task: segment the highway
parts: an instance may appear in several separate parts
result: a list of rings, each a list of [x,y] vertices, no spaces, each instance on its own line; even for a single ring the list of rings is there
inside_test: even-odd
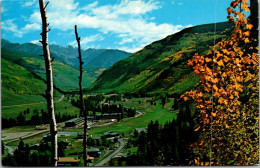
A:
[[[127,142],[121,139],[118,139],[118,141],[119,145],[117,149],[111,153],[110,153],[106,156],[105,156],[97,163],[91,166],[102,166],[108,162],[115,156],[120,152],[121,152],[124,147],[125,147],[126,143]]]

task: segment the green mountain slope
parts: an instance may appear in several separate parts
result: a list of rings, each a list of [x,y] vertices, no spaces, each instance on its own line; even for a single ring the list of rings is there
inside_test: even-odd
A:
[[[21,66],[2,58],[1,63],[1,71],[2,87],[5,88],[10,91],[15,93],[22,94],[26,93],[27,94],[36,94],[40,95],[44,93],[44,89],[45,85],[44,81]]]
[[[46,88],[45,82],[41,79],[32,73],[21,66],[11,62],[3,58],[1,60],[1,90],[2,106],[12,105],[19,104],[34,103],[44,101],[46,100],[40,95],[44,93],[44,92]]]
[[[187,28],[175,34],[169,36],[161,40],[154,42],[127,58],[118,62],[108,69],[104,71],[90,88],[90,91],[103,92],[140,93],[139,94],[150,92],[165,92],[170,93],[174,92],[181,93],[193,87],[198,81],[198,77],[194,76],[191,69],[187,65],[187,60],[191,58],[195,53],[204,54],[208,51],[209,47],[214,45],[214,36],[218,42],[227,34],[231,32],[231,23],[218,23],[216,26],[216,37],[214,31],[215,29],[215,24],[208,24]]]
[[[38,78],[45,79],[45,70],[44,59],[38,55],[19,51],[7,50],[9,49],[2,48],[1,53],[2,60],[3,59],[5,59],[10,61],[23,67],[27,70],[34,73]],[[54,83],[55,87],[63,91],[67,91],[71,89],[77,89],[78,87],[78,81],[79,71],[73,68],[58,61],[54,61],[53,64],[53,69]],[[90,85],[95,79],[84,72],[83,77],[85,79],[83,82],[83,87],[86,87]]]
[[[86,63],[85,67],[95,67],[108,68],[116,62],[117,62],[125,58],[126,58],[131,55],[130,53],[118,50],[107,49],[105,50],[97,56]],[[118,54],[119,53],[121,54]]]

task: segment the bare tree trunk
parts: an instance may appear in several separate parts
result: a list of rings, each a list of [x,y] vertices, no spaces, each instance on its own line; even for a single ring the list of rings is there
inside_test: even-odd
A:
[[[249,19],[250,17],[251,22],[253,25],[253,29],[251,31],[251,37],[257,38],[258,40],[258,36],[259,32],[258,34],[259,21],[259,17],[258,4],[259,6],[258,0],[250,0],[250,14]],[[257,44],[258,46],[258,43]]]
[[[47,107],[49,115],[50,121],[51,144],[51,162],[52,166],[57,166],[57,154],[58,149],[57,136],[57,131],[55,115],[54,109],[53,90],[53,80],[52,67],[52,63],[53,59],[51,58],[50,53],[48,41],[48,32],[51,30],[47,28],[49,24],[48,24],[46,8],[48,4],[48,2],[45,6],[44,0],[39,0],[39,3],[42,21],[42,31],[41,35],[42,37],[42,41],[39,41],[42,43],[43,49],[43,56],[45,60],[46,76],[47,86],[46,93],[45,97],[47,101]]]
[[[75,25],[75,31],[76,39],[78,44],[78,48],[79,58],[78,56],[79,60],[80,66],[79,70],[80,68],[79,84],[80,100],[80,110],[81,116],[83,112],[84,120],[84,126],[83,143],[83,154],[84,166],[87,166],[87,114],[85,108],[84,110],[83,99],[82,82],[82,73],[83,69],[82,66],[84,63],[83,61],[82,63],[81,50],[80,41],[80,37],[78,37],[77,29],[77,25]]]

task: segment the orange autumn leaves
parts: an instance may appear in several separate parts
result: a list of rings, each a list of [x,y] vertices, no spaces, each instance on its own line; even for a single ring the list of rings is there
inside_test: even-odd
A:
[[[196,89],[187,92],[180,97],[186,101],[190,99],[194,100],[199,114],[197,115],[198,125],[194,131],[201,131],[201,137],[199,141],[203,141],[205,143],[195,143],[191,145],[194,150],[199,149],[200,153],[204,152],[204,160],[211,159],[215,165],[246,165],[255,164],[258,160],[259,153],[258,148],[258,141],[259,135],[257,131],[259,127],[258,119],[258,72],[259,68],[258,63],[258,53],[253,51],[258,50],[258,47],[251,49],[250,45],[253,40],[250,36],[250,31],[253,26],[248,20],[243,12],[249,10],[247,0],[235,0],[231,2],[231,7],[227,8],[228,17],[229,21],[235,23],[235,27],[230,37],[218,43],[208,52],[207,56],[194,55],[192,60],[188,60],[188,66],[192,66],[195,76],[200,75],[200,82],[196,85]],[[246,143],[240,143],[241,136]],[[212,135],[215,135],[210,139],[208,138]],[[239,7],[239,11],[235,10]],[[202,158],[202,154],[198,155]]]
[[[248,19],[246,18],[246,14],[243,13],[243,11],[247,12],[251,10],[249,9],[248,4],[248,0],[236,0],[231,2],[231,7],[227,8],[228,17],[227,17],[229,22],[233,22],[234,20],[235,28],[232,34],[233,39],[238,42],[239,41],[244,41],[245,43],[249,43],[250,41],[248,37],[250,36],[250,31],[243,31],[243,29],[242,28],[246,26],[247,29],[250,30],[252,29],[253,25],[248,23]],[[236,11],[235,8],[239,7],[239,11]]]
[[[204,91],[204,96],[203,98],[212,99],[211,93],[213,92],[213,96],[221,106],[223,104],[227,105],[231,101],[238,101],[239,93],[243,92],[243,83],[247,82],[253,78],[257,78],[257,75],[252,74],[252,71],[257,73],[258,65],[258,57],[257,53],[247,53],[246,51],[239,47],[240,37],[245,43],[249,42],[250,31],[252,28],[252,24],[249,24],[245,16],[242,12],[238,12],[229,7],[227,10],[229,17],[233,13],[238,23],[232,33],[232,37],[230,40],[222,41],[215,45],[214,49],[212,48],[213,51],[209,51],[207,57],[196,54],[193,56],[193,60],[188,60],[188,66],[192,66],[195,75],[200,75],[200,83],[196,85],[202,86],[202,90],[201,88],[192,91],[186,92],[186,94],[181,96],[184,100],[188,100],[190,98],[194,98],[195,102],[199,103],[198,108],[204,111],[203,108],[208,107],[208,100],[206,104],[204,103],[207,101],[202,101],[202,97]],[[248,5],[247,0],[236,0],[231,2],[231,7],[235,8],[239,6],[246,11],[248,11]]]

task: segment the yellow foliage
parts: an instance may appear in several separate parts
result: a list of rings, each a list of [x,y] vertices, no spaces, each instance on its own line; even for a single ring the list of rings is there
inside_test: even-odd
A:
[[[9,65],[8,66],[9,69],[13,69],[13,67]]]
[[[193,67],[195,75],[201,74],[201,81],[197,84],[198,88],[187,92],[181,96],[184,100],[193,99],[199,113],[197,117],[199,123],[195,131],[201,130],[201,138],[195,143],[190,146],[200,152],[194,153],[196,157],[195,162],[198,165],[205,165],[206,161],[202,162],[199,160],[205,155],[204,159],[213,158],[218,161],[213,164],[218,165],[225,165],[229,164],[246,165],[255,164],[259,163],[259,122],[258,124],[259,109],[258,100],[259,80],[258,76],[259,68],[259,57],[258,52],[253,51],[254,48],[259,49],[251,46],[255,40],[250,37],[250,31],[253,26],[247,19],[243,12],[249,10],[247,0],[233,0],[230,7],[227,10],[229,22],[234,20],[235,27],[229,38],[221,41],[215,45],[215,55],[210,51],[206,57],[196,54],[192,57],[195,59],[188,61],[188,65]],[[213,147],[210,154],[208,152],[212,143]],[[209,58],[213,58],[212,64]],[[209,96],[213,91],[213,97]],[[214,75],[212,71],[214,66]],[[212,121],[211,116],[215,118]],[[209,140],[210,135],[213,138]],[[239,11],[235,10],[240,7]],[[199,143],[204,140],[203,144]],[[246,88],[246,93],[243,92]],[[247,96],[247,99],[242,98]]]
[[[164,61],[169,61],[170,59],[171,58],[167,57],[162,60]]]
[[[29,63],[33,64],[36,63],[32,60],[25,60]]]
[[[14,78],[18,81],[25,81],[23,79],[17,76],[14,76]]]

